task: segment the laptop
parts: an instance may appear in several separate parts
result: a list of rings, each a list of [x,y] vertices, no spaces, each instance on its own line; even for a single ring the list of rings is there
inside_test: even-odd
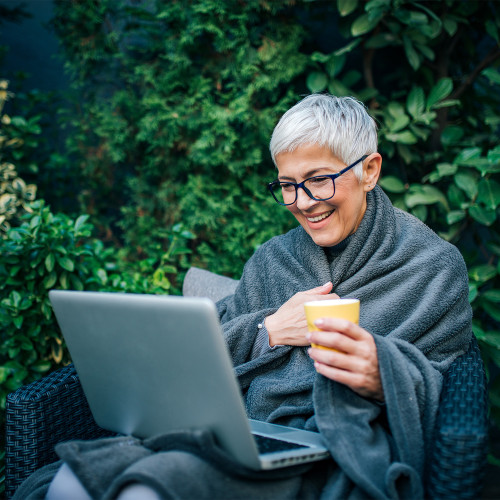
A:
[[[60,291],[49,291],[50,300],[95,421],[102,428],[126,435],[146,438],[177,430],[198,429],[210,429],[219,445],[239,463],[256,470],[277,468],[324,459],[330,456],[319,433],[248,419],[229,353],[224,339],[215,304],[208,298],[100,292]]]

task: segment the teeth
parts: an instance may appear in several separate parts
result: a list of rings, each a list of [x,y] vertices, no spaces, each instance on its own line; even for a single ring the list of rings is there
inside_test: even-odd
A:
[[[333,210],[331,211],[316,217],[308,218],[307,219],[308,221],[313,222],[318,222],[326,218],[332,214],[333,212]]]

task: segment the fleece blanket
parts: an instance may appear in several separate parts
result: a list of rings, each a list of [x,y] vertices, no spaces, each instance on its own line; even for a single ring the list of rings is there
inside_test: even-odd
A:
[[[465,351],[471,338],[471,310],[469,305],[466,267],[457,249],[441,239],[416,218],[393,207],[383,191],[378,187],[367,196],[367,210],[357,231],[339,248],[326,251],[316,245],[301,227],[272,239],[260,247],[246,265],[235,294],[219,302],[218,307],[224,332],[243,393],[248,414],[252,418],[321,432],[331,452],[332,460],[266,473],[257,473],[235,465],[204,433],[185,435],[181,433],[147,441],[124,438],[58,445],[57,450],[95,498],[112,498],[128,482],[139,481],[152,486],[165,498],[202,498],[268,498],[377,499],[422,498],[426,455],[429,448],[441,387],[441,375],[458,355]],[[374,335],[386,402],[382,404],[361,397],[346,387],[317,374],[305,348],[284,346],[266,350],[258,357],[251,355],[260,324],[294,294],[323,284],[333,281],[333,291],[342,297],[355,297],[361,300],[360,325]],[[16,494],[16,498],[41,498],[46,488],[34,475]]]
[[[425,459],[430,443],[441,390],[441,376],[455,357],[465,351],[471,339],[471,310],[468,300],[468,282],[465,264],[457,249],[441,239],[418,219],[393,207],[381,188],[377,187],[367,196],[367,209],[359,228],[349,239],[345,248],[332,259],[299,227],[262,245],[248,262],[235,294],[219,303],[226,337],[245,396],[246,407],[251,418],[320,431],[329,445],[330,451],[338,467],[324,488],[325,498],[417,498],[422,496],[422,483],[425,473]],[[306,348],[285,346],[270,350],[254,360],[251,355],[259,324],[294,294],[329,282],[333,282],[333,291],[341,297],[356,297],[361,301],[360,325],[374,335],[385,396],[385,407],[364,399],[345,387],[316,374]]]

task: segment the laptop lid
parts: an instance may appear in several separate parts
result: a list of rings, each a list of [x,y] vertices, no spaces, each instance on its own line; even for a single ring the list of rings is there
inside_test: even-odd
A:
[[[139,437],[149,437],[173,430],[209,428],[224,449],[240,462],[254,469],[273,467],[263,464],[252,435],[230,357],[222,333],[214,303],[210,299],[171,296],[97,292],[51,291],[49,295],[56,317],[66,342],[91,410],[97,424],[106,429]]]

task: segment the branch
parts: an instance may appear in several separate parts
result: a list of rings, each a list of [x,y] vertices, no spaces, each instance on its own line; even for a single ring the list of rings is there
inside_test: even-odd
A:
[[[500,58],[500,49],[497,48],[492,50],[474,69],[466,78],[463,82],[449,97],[449,99],[458,99],[465,91],[474,81],[478,76],[481,72],[484,69],[494,62],[496,59]]]

